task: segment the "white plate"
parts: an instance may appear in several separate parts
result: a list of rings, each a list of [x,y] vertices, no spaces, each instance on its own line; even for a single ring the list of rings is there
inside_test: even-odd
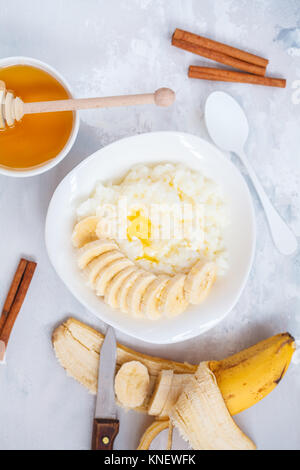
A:
[[[179,342],[203,333],[221,321],[232,309],[238,300],[247,280],[252,264],[255,246],[255,225],[253,205],[248,188],[243,178],[235,167],[216,147],[193,135],[175,132],[160,132],[139,135],[120,140],[96,152],[70,172],[58,186],[50,203],[46,223],[46,245],[51,262],[58,274],[77,299],[88,309],[104,321],[122,332],[147,342],[163,344]],[[163,162],[181,162],[195,170],[199,170],[222,186],[229,204],[231,223],[225,234],[225,239],[229,254],[230,268],[224,277],[218,279],[206,301],[200,306],[189,307],[185,313],[171,320],[166,319],[155,322],[145,319],[134,319],[105,305],[84,282],[77,266],[75,252],[71,243],[71,235],[75,220],[75,210],[80,202],[89,197],[97,182],[122,177],[134,165],[141,162],[145,164]]]

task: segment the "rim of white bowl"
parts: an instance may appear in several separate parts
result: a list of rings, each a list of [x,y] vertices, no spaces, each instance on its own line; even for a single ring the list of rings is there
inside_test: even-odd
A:
[[[78,134],[80,119],[78,111],[75,111],[73,125],[69,138],[66,144],[56,157],[49,162],[36,168],[25,170],[10,170],[0,166],[0,174],[15,177],[29,177],[41,174],[53,168],[65,158],[70,151],[74,144]],[[35,58],[23,56],[12,56],[0,59],[0,68],[16,65],[30,65],[41,69],[53,76],[57,80],[58,80],[70,95],[72,99],[74,96],[71,87],[67,80],[53,67],[46,63]]]

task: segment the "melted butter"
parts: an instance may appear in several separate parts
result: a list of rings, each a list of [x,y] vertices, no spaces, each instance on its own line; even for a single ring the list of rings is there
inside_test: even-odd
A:
[[[153,263],[157,263],[160,261],[157,258],[153,257],[152,257],[148,255],[144,252],[142,257],[140,257],[136,258],[137,262],[139,260],[147,260]]]
[[[127,217],[130,223],[127,229],[127,237],[130,242],[135,238],[139,239],[143,245],[148,246],[152,243],[150,242],[151,236],[151,223],[150,219],[144,216],[138,211],[133,215]]]
[[[151,223],[150,219],[142,215],[140,211],[139,211],[130,216],[128,216],[129,223],[127,230],[127,237],[130,242],[135,238],[139,240],[142,244],[143,248],[143,256],[136,258],[136,260],[147,260],[154,263],[158,263],[160,261],[156,258],[148,255],[146,252],[147,247],[151,246],[151,236],[152,230]]]

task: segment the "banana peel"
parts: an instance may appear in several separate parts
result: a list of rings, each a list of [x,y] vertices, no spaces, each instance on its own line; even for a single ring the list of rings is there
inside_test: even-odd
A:
[[[230,413],[234,415],[252,406],[273,390],[283,377],[287,370],[295,350],[294,338],[288,333],[283,333],[264,340],[253,346],[234,355],[219,361],[210,361],[209,366],[216,377],[218,384]],[[101,333],[73,318],[69,318],[66,322],[61,325],[54,331],[52,340],[57,358],[68,374],[87,388],[94,395],[97,390],[97,381],[99,354],[104,337]],[[117,370],[126,362],[135,360],[140,362],[148,368],[149,374],[153,383],[161,370],[171,370],[178,374],[192,374],[196,372],[198,365],[177,362],[142,354],[122,345],[118,344],[117,357]]]
[[[241,412],[260,401],[274,389],[280,382],[284,376],[290,364],[294,352],[296,348],[294,338],[288,333],[283,333],[274,336],[262,341],[251,347],[220,361],[209,361],[209,367],[214,374],[228,409],[232,416]]]
[[[88,389],[90,393],[96,394],[98,386],[98,375],[99,355],[102,344],[104,340],[104,335],[74,318],[70,318],[55,330],[52,337],[52,341],[57,359],[68,374]],[[122,345],[118,344],[117,351],[117,356],[116,373],[124,363],[132,361],[139,361],[147,367],[149,373],[150,381],[148,392],[148,396],[142,406],[137,410],[147,412],[147,405],[154,389],[157,377],[161,370],[172,370],[179,374],[195,373],[198,366],[186,363],[176,362],[143,354],[135,351]]]
[[[184,440],[188,442],[194,450],[255,450],[257,446],[242,431],[237,425],[231,416],[225,403],[224,399],[218,386],[214,375],[206,362],[201,362],[196,373],[191,377],[173,406],[169,412],[169,416],[172,423],[177,429]]]
[[[233,416],[243,411],[252,406],[261,400],[267,395],[279,384],[286,372],[290,364],[294,352],[296,348],[294,338],[288,333],[283,333],[264,340],[251,347],[220,361],[209,361],[209,367],[216,377],[217,383],[230,414]],[[163,421],[157,420],[152,423],[146,430],[139,443],[138,450],[148,450],[152,442],[158,434],[169,427],[169,421],[165,418]]]
[[[208,364],[210,369],[216,377],[217,383],[230,414],[234,415],[249,408],[258,402],[271,392],[278,384],[286,373],[295,350],[294,338],[288,333],[283,333],[262,341],[257,344],[234,355],[219,361],[209,361]],[[57,358],[68,374],[88,389],[91,393],[95,394],[97,389],[98,368],[101,346],[105,337],[102,334],[73,318],[69,318],[66,322],[61,325],[54,331],[52,341]],[[199,365],[171,361],[143,354],[118,344],[117,355],[117,372],[123,363],[131,361],[139,361],[148,368],[150,378],[149,395],[143,405],[135,410],[147,412],[148,404],[154,389],[158,375],[163,370],[171,370],[177,374],[194,374]],[[169,420],[155,422],[150,426],[141,440],[139,449],[147,449],[154,436],[169,426]]]

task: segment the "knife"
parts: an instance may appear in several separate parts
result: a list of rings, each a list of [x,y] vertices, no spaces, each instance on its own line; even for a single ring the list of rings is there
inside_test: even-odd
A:
[[[115,372],[117,352],[117,347],[115,335],[113,328],[109,327],[106,334],[101,350],[99,366],[98,385],[98,389],[96,403],[95,419],[93,424],[92,445],[92,450],[112,450],[115,438],[119,431],[119,421],[117,418],[117,409],[115,400],[114,383]]]

